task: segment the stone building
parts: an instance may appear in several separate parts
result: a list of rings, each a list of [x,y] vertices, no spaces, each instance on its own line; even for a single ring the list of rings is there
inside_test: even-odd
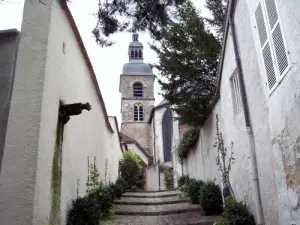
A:
[[[120,78],[121,106],[122,119],[121,130],[122,143],[126,144],[127,148],[137,153],[147,166],[146,181],[146,190],[155,190],[164,189],[163,168],[173,168],[173,158],[172,149],[178,138],[178,123],[174,118],[173,113],[167,101],[163,101],[154,107],[154,84],[155,76],[150,65],[144,62],[143,45],[138,38],[138,34],[132,34],[132,41],[129,45],[128,50],[129,63],[124,64]],[[175,179],[177,179],[177,174]]]
[[[300,30],[299,26],[300,16],[299,11],[300,1],[296,0],[283,1],[279,0],[231,0],[226,25],[221,62],[218,75],[217,98],[213,109],[202,126],[197,146],[189,152],[185,168],[185,173],[193,177],[204,180],[211,179],[222,185],[221,177],[215,162],[217,151],[215,147],[216,127],[216,114],[219,114],[219,125],[224,137],[226,146],[230,149],[230,143],[234,142],[233,149],[235,159],[230,176],[236,199],[245,201],[246,205],[255,216],[258,224],[275,225],[300,224],[300,178],[299,174],[300,130],[299,126],[300,118],[300,68],[299,64],[300,56]]]

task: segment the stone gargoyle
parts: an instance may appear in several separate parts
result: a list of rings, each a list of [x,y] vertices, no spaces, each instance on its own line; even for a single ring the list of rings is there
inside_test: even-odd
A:
[[[59,109],[59,118],[62,123],[65,124],[70,120],[70,116],[73,116],[81,114],[83,110],[85,110],[89,111],[92,109],[90,104],[88,102],[84,104],[82,103],[77,103],[71,104],[61,105]]]

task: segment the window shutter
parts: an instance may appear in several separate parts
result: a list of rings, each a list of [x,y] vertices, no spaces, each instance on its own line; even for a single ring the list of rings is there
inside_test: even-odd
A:
[[[274,46],[278,69],[279,71],[279,75],[282,75],[287,68],[289,64],[288,62],[288,58],[283,38],[282,31],[280,23],[277,9],[275,0],[266,0],[266,6],[269,24],[271,32],[273,44]]]
[[[272,57],[271,52],[269,39],[268,38],[266,26],[263,14],[262,6],[260,2],[255,12],[255,17],[257,25],[258,33],[260,41],[262,54],[268,83],[269,89],[270,91],[276,83],[277,81]]]

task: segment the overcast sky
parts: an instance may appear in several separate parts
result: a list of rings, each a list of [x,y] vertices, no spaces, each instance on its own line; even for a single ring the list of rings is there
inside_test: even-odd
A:
[[[98,0],[72,0],[69,6],[80,32],[97,76],[98,81],[106,106],[109,115],[117,116],[119,124],[121,121],[120,110],[119,78],[122,71],[123,64],[128,62],[127,49],[128,51],[128,45],[131,40],[131,33],[118,33],[112,36],[112,38],[116,43],[112,47],[106,48],[98,47],[90,31],[95,27],[96,19],[92,14],[96,11]],[[0,3],[0,30],[14,28],[21,30],[22,15],[24,0],[3,0],[7,2]],[[144,61],[147,63],[156,63],[156,56],[154,52],[150,50],[148,43],[151,42],[150,36],[143,32],[139,38],[144,45]],[[205,0],[193,0],[196,7],[204,13],[207,14],[207,10],[205,10],[204,5]],[[155,91],[156,105],[163,99],[159,94],[160,90],[157,82],[155,85]],[[153,71],[157,74],[157,71]]]

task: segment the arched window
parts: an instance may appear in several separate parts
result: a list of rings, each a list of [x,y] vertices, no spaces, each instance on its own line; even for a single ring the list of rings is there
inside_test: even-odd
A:
[[[133,88],[133,96],[136,97],[143,97],[143,86],[142,84],[138,82],[139,83],[134,83]]]
[[[142,52],[143,51],[139,50],[139,58],[142,58]]]
[[[134,121],[142,121],[144,120],[143,113],[143,106],[141,104],[138,104],[134,105]]]
[[[135,58],[138,58],[138,52],[139,51],[135,50]]]
[[[162,128],[163,144],[164,162],[168,162],[172,160],[172,135],[173,127],[172,110],[169,108],[168,107],[164,114],[162,121]]]
[[[131,50],[131,58],[134,58],[134,52],[135,51]]]

